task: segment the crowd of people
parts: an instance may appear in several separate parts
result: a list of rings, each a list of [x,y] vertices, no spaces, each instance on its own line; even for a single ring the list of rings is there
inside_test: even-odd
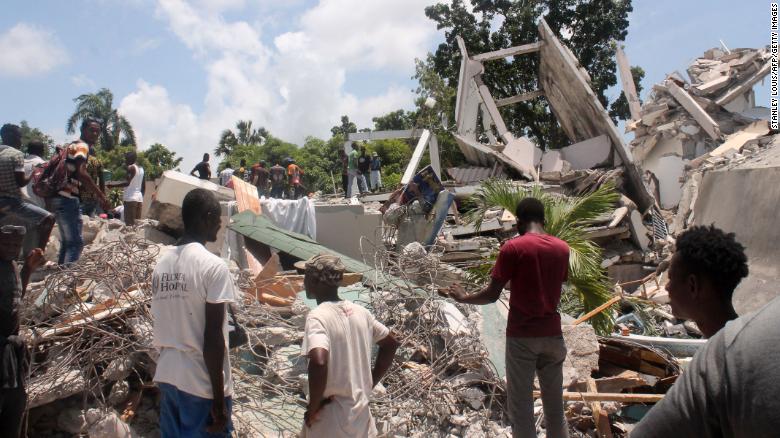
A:
[[[342,150],[339,151],[339,156],[342,166],[342,188],[347,199],[360,194],[377,191],[383,188],[381,176],[382,162],[376,151],[369,157],[365,145],[358,145],[358,143],[351,143],[351,150],[349,154]],[[369,175],[370,186],[365,176]],[[355,186],[357,186],[357,193],[355,193]]]
[[[117,208],[124,211],[125,224],[132,226],[140,218],[144,189],[144,169],[137,164],[137,155],[133,150],[125,155],[127,176],[125,181],[105,182],[103,167],[94,150],[101,131],[101,122],[87,117],[81,124],[79,138],[71,143],[56,147],[51,157],[45,160],[47,145],[39,141],[32,141],[22,145],[22,128],[13,124],[4,124],[0,130],[0,256],[0,422],[0,436],[18,437],[21,432],[23,414],[26,408],[26,392],[24,387],[28,352],[25,343],[19,336],[19,318],[20,306],[32,273],[45,263],[44,252],[56,222],[60,239],[60,246],[57,262],[63,268],[78,262],[83,248],[82,230],[83,222],[82,215],[106,217],[117,209],[112,209],[106,194],[106,188],[124,188],[123,205]]]
[[[278,162],[269,168],[265,160],[261,160],[249,167],[244,159],[240,160],[239,169],[234,169],[232,163],[227,161],[224,166],[223,170],[219,172],[218,177],[219,184],[233,188],[232,177],[236,177],[255,186],[259,197],[296,200],[306,195],[307,191],[303,183],[304,170],[293,159],[288,157],[281,161],[282,165]],[[190,174],[204,180],[210,180],[212,176],[210,165],[210,155],[206,153],[201,161],[191,170]]]

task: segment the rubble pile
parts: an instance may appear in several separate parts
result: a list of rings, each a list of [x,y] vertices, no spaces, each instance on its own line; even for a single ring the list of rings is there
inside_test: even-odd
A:
[[[635,138],[630,145],[634,158],[645,173],[645,182],[661,207],[665,209],[674,209],[680,200],[679,178],[684,177],[685,167],[698,157],[717,157],[733,155],[754,139],[768,133],[767,121],[768,109],[756,107],[752,86],[768,73],[769,53],[766,48],[756,49],[737,49],[728,53],[719,49],[711,49],[692,63],[688,70],[689,83],[676,72],[662,82],[653,86],[653,90],[641,109],[641,119],[627,124],[627,130],[633,130]]]

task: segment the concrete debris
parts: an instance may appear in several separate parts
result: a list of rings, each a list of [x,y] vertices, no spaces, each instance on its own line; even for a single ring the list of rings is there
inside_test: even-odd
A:
[[[560,197],[588,194],[607,184],[614,184],[623,194],[610,211],[585,223],[585,236],[602,249],[602,263],[615,294],[602,308],[588,312],[567,309],[562,329],[568,351],[563,371],[568,423],[573,436],[618,435],[631,428],[623,410],[629,403],[658,402],[680,372],[680,358],[692,356],[704,341],[698,327],[671,314],[664,270],[674,246],[674,236],[695,223],[732,224],[722,211],[724,203],[745,212],[749,201],[770,219],[780,198],[773,172],[780,166],[780,137],[771,135],[762,111],[755,110],[752,86],[765,72],[767,49],[709,50],[688,68],[689,82],[674,74],[656,86],[641,109],[632,101],[632,120],[626,126],[636,135],[628,150],[575,60],[542,20],[537,42],[485,54],[468,55],[460,39],[463,60],[456,107],[457,142],[473,167],[446,169],[454,181],[441,182],[436,139],[430,132],[394,131],[355,134],[357,138],[420,138],[406,180],[436,182],[436,189],[411,202],[404,190],[343,200],[318,195],[299,203],[307,210],[305,222],[282,203],[275,222],[258,214],[261,201],[239,184],[235,191],[175,172],[164,173],[149,215],[132,229],[114,221],[85,219],[85,254],[78,263],[65,269],[44,268],[25,298],[22,333],[37,348],[31,364],[29,388],[30,430],[115,438],[153,435],[159,420],[151,384],[156,360],[149,307],[151,270],[182,231],[181,204],[185,193],[198,186],[215,192],[223,205],[223,224],[218,243],[208,247],[228,264],[243,295],[235,310],[250,339],[247,345],[230,352],[234,379],[234,420],[238,436],[295,436],[303,421],[302,399],[308,392],[307,362],[300,354],[305,318],[314,303],[304,298],[300,262],[322,251],[341,254],[348,271],[339,294],[370,309],[402,340],[392,368],[372,395],[372,410],[381,436],[423,436],[510,437],[512,432],[505,414],[505,366],[495,354],[504,329],[490,326],[506,316],[505,299],[482,311],[438,298],[435,288],[474,280],[475,273],[516,231],[514,213],[497,207],[486,212],[479,230],[462,218],[456,204],[478,193],[482,179],[503,178],[510,187],[539,188]],[[504,125],[498,107],[544,96],[572,144],[542,153],[528,138],[513,136]],[[539,89],[495,101],[481,79],[486,61],[533,52],[540,53]],[[585,319],[620,304],[612,336],[599,337]],[[777,260],[777,249],[753,241],[751,259]],[[758,239],[778,241],[777,229],[768,218]],[[430,150],[432,165],[415,174],[424,151]],[[538,432],[544,433],[541,401],[534,409]],[[45,254],[53,261],[57,250],[52,243]]]
[[[656,176],[660,184],[660,195],[657,201],[662,208],[672,209],[681,201],[682,189],[681,181],[685,178],[686,167],[691,166],[698,156],[720,156],[729,151],[739,152],[746,142],[767,133],[765,120],[761,121],[742,115],[755,107],[755,99],[752,87],[756,75],[769,73],[764,68],[769,62],[769,53],[766,48],[756,49],[739,49],[730,55],[713,48],[692,63],[688,70],[690,84],[680,77],[670,77],[653,87],[653,92],[641,108],[642,117],[638,122],[627,126],[634,131],[635,137],[630,145],[634,158],[642,169]]]

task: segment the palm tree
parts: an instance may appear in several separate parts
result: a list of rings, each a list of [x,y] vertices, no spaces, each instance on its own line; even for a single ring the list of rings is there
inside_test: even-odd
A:
[[[136,145],[134,130],[128,120],[113,107],[113,94],[108,88],[102,88],[96,93],[83,94],[73,100],[77,105],[75,110],[68,120],[66,126],[67,133],[73,134],[81,121],[87,118],[94,118],[101,122],[100,146],[105,150],[110,150],[120,144]]]
[[[248,120],[239,120],[236,124],[236,132],[229,129],[224,130],[221,134],[219,143],[214,152],[217,157],[231,154],[237,145],[261,145],[269,136],[269,132],[263,127],[256,129],[252,129],[252,122]]]
[[[535,197],[545,205],[545,232],[566,241],[570,248],[568,290],[574,297],[563,297],[578,300],[585,313],[608,301],[612,296],[613,287],[601,265],[602,255],[601,248],[585,237],[585,228],[588,222],[611,211],[620,197],[612,183],[605,184],[589,194],[571,197],[558,194],[543,192],[541,186],[534,186],[530,188],[516,186],[513,182],[505,180],[488,180],[483,182],[477,193],[472,197],[473,207],[465,216],[466,221],[474,224],[478,231],[487,210],[500,207],[513,213],[519,201],[526,197]],[[611,331],[613,324],[612,314],[608,311],[604,311],[589,320],[598,334],[607,334]]]

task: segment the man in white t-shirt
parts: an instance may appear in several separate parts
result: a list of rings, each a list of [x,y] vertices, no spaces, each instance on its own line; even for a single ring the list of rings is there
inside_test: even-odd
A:
[[[219,178],[221,186],[227,186],[230,181],[235,171],[229,161],[227,162],[224,169],[219,173]]]
[[[124,187],[123,199],[124,211],[124,221],[127,226],[134,226],[136,221],[141,219],[141,216],[145,186],[144,177],[145,172],[143,168],[137,164],[137,153],[134,151],[130,151],[125,154],[126,174],[126,180],[122,182],[114,182],[107,184],[109,187],[116,188]]]
[[[377,437],[377,431],[369,407],[369,399],[373,389],[390,367],[399,344],[387,328],[375,319],[368,310],[349,301],[341,300],[337,293],[345,268],[338,256],[318,255],[309,260],[305,266],[304,286],[308,298],[317,300],[318,306],[307,315],[301,355],[308,356],[309,402],[301,437]],[[371,370],[371,357],[372,347],[376,342],[379,346],[375,367]]]
[[[223,260],[207,251],[204,243],[215,240],[221,224],[221,208],[213,193],[204,189],[195,189],[186,194],[182,204],[182,215],[185,231],[176,248],[163,256],[155,268],[152,280],[153,295],[151,308],[154,321],[154,344],[160,354],[154,379],[162,393],[160,405],[160,429],[163,437],[228,437],[232,429],[230,415],[232,404],[231,398],[233,389],[228,351],[227,305],[236,300],[235,286],[227,266]]]

